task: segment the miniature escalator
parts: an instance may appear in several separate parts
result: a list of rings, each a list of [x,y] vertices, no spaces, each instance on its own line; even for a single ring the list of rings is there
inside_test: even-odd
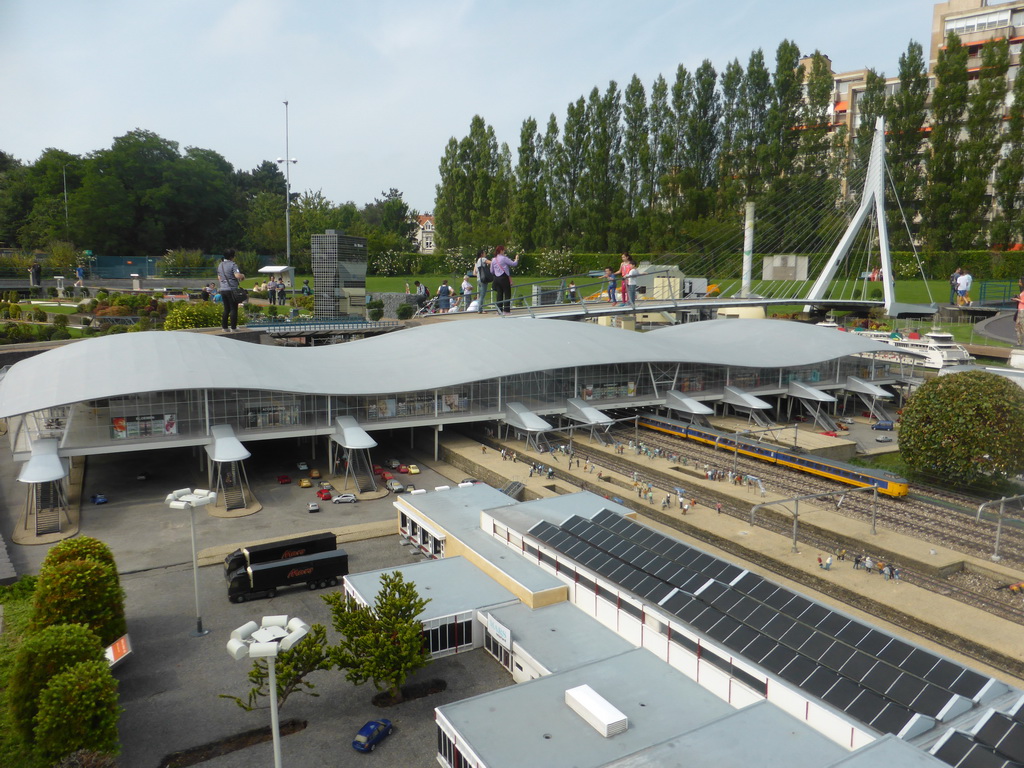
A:
[[[216,465],[218,473],[217,480],[217,490],[226,510],[244,509],[248,504],[246,497],[247,480],[243,463],[238,461],[235,462],[221,462]]]
[[[519,500],[519,497],[525,487],[524,483],[517,481],[510,481],[500,488],[500,492],[515,500]]]
[[[840,428],[836,421],[827,412],[819,403],[812,402],[805,400],[800,400],[805,410],[813,419],[816,425],[825,431],[840,433]]]
[[[874,418],[880,421],[895,421],[894,417],[887,411],[878,398],[869,395],[864,393],[858,392],[856,394]]]
[[[350,450],[349,455],[349,464],[347,471],[353,476],[359,493],[369,493],[377,490],[376,482],[369,456],[369,450]]]
[[[768,428],[775,426],[773,422],[759,409],[755,408],[750,408],[748,412],[749,421],[751,421],[759,427]]]

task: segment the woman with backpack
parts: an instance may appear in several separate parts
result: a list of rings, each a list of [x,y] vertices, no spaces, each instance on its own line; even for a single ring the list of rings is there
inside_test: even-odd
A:
[[[488,285],[492,280],[492,275],[489,266],[490,262],[486,257],[486,250],[478,251],[472,274],[476,277],[478,290],[478,305],[477,312],[483,312]]]

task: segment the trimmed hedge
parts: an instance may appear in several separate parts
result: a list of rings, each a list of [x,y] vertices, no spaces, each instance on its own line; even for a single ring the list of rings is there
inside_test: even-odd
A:
[[[86,625],[95,631],[103,645],[109,645],[126,632],[126,622],[124,610],[124,596],[117,573],[109,565],[87,560],[71,560],[42,568],[37,583],[30,629],[34,631],[53,625],[78,623]]]
[[[114,555],[108,546],[100,540],[89,536],[79,536],[63,540],[55,545],[49,550],[42,563],[41,570],[53,565],[74,560],[87,560],[107,565],[116,573],[117,569]]]
[[[119,752],[118,723],[121,710],[118,700],[117,682],[112,675],[106,661],[88,661],[77,663],[52,678],[40,695],[35,737],[38,752],[51,761],[59,760],[79,750],[87,750],[103,754],[114,755]]]
[[[80,662],[104,660],[104,650],[99,638],[92,630],[82,624],[60,624],[44,628],[27,637],[18,650],[12,667],[7,697],[14,726],[24,740],[31,743],[34,737],[34,723],[38,710],[38,700],[42,691],[53,677]]]

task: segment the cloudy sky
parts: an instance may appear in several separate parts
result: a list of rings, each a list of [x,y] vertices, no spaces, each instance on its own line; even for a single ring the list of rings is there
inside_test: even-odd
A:
[[[871,67],[891,75],[911,38],[928,47],[933,5],[923,0],[860,0],[855,4],[821,0],[439,0],[430,3],[381,0],[0,0],[0,149],[30,163],[50,146],[81,155],[110,146],[113,138],[140,127],[180,144],[216,150],[237,168],[248,169],[285,155],[285,99],[288,107],[293,191],[320,190],[333,202],[367,203],[391,186],[402,190],[409,205],[422,212],[432,210],[439,160],[450,137],[462,138],[478,113],[515,152],[523,119],[533,116],[543,126],[552,112],[562,124],[567,104],[614,79],[622,89],[636,73],[647,89],[660,73],[671,83],[679,63],[693,70],[706,58],[720,71],[735,57],[744,65],[753,49],[762,48],[771,63],[777,43],[788,36],[807,54],[818,48],[832,59],[836,72]]]

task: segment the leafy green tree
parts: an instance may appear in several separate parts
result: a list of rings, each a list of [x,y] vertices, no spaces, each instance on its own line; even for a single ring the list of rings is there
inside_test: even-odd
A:
[[[608,236],[611,223],[617,220],[621,204],[622,175],[621,160],[621,144],[622,140],[621,123],[621,91],[613,80],[603,94],[594,87],[588,100],[586,113],[588,141],[585,156],[585,168],[581,188],[582,195],[587,204],[580,206],[582,228],[580,245],[587,250],[607,251],[610,247],[618,249],[618,244],[610,244]]]
[[[303,693],[315,697],[320,696],[315,691],[315,685],[306,678],[315,671],[329,670],[332,666],[330,649],[326,640],[326,628],[320,624],[313,624],[305,637],[289,650],[278,652],[275,669],[278,711],[282,709],[291,693]],[[246,711],[262,708],[268,708],[270,704],[261,704],[269,698],[268,680],[269,676],[267,660],[256,658],[247,678],[253,686],[245,700],[235,696],[220,694],[221,698],[229,699]]]
[[[967,135],[962,144],[963,156],[963,180],[959,188],[958,202],[961,209],[961,219],[954,238],[957,247],[966,248],[978,245],[989,245],[984,235],[991,210],[988,194],[989,179],[998,159],[1002,142],[1003,111],[1007,93],[1007,73],[1010,63],[1009,42],[1005,38],[986,43],[983,47],[977,86],[969,91],[969,109],[966,123]]]
[[[886,100],[887,166],[892,179],[896,199],[887,203],[888,230],[894,247],[909,248],[908,227],[915,237],[920,226],[916,215],[921,207],[924,179],[922,166],[924,139],[924,126],[927,115],[928,85],[927,67],[920,42],[911,41],[899,61],[899,88]],[[906,224],[900,210],[901,206],[906,215]]]
[[[624,96],[623,116],[624,122],[622,152],[622,165],[624,192],[622,213],[632,224],[631,231],[622,237],[627,242],[632,242],[635,238],[636,221],[643,216],[651,198],[651,154],[649,113],[644,85],[635,74],[625,89]]]
[[[950,32],[944,47],[940,49],[935,70],[936,85],[932,97],[932,122],[930,155],[927,160],[928,185],[926,190],[922,212],[924,218],[923,233],[931,249],[945,251],[953,248],[961,228],[964,213],[958,203],[961,195],[960,186],[964,179],[963,156],[961,150],[961,135],[965,127],[965,119],[968,100],[968,74],[967,70],[968,50],[955,33]]]
[[[564,244],[575,246],[579,241],[583,226],[586,202],[583,183],[586,170],[586,159],[589,143],[587,114],[585,101],[581,96],[577,101],[569,104],[563,126],[560,158],[561,163],[558,169],[559,185],[563,198],[562,206],[565,212],[561,230],[556,235]]]
[[[933,378],[920,387],[907,404],[902,417],[900,441],[901,454],[909,466],[919,472],[957,484],[970,484],[985,478],[1003,478],[1024,471],[1024,443],[1018,438],[1024,428],[1024,391],[1008,379],[988,372],[972,371]]]
[[[116,561],[109,546],[102,541],[93,537],[83,535],[63,540],[52,546],[47,553],[41,566],[42,569],[61,563],[76,560],[88,560],[107,565],[115,574],[117,571]]]
[[[1006,140],[1007,150],[1005,159],[998,167],[995,182],[995,198],[999,209],[999,213],[993,225],[992,242],[998,245],[1008,245],[1020,242],[1024,239],[1024,159],[1024,77],[1016,77],[1013,83],[1011,103],[1008,114]]]
[[[28,636],[17,650],[11,670],[7,697],[14,726],[27,744],[33,741],[34,720],[38,711],[38,698],[51,678],[81,661],[104,660],[104,650],[99,638],[92,630],[82,624],[57,624],[43,629]]]
[[[737,135],[740,175],[745,184],[744,199],[752,198],[763,190],[767,173],[761,150],[768,142],[768,109],[772,99],[771,76],[766,66],[763,50],[757,49],[750,56],[740,92],[740,113],[743,117]]]
[[[533,250],[544,237],[547,204],[541,169],[543,147],[536,120],[531,117],[524,121],[521,128],[517,163],[515,171],[515,189],[510,220],[512,236],[525,250]]]
[[[559,173],[563,163],[563,150],[559,139],[560,131],[556,116],[551,113],[541,142],[540,155],[540,184],[544,192],[546,200],[545,212],[542,218],[543,227],[538,230],[538,243],[549,243],[558,241],[560,233],[564,231],[564,223],[567,218],[567,207]]]
[[[53,677],[40,694],[35,739],[38,749],[42,755],[52,761],[82,749],[113,755],[120,751],[117,726],[121,710],[118,700],[117,684],[105,660],[79,662]]]
[[[381,575],[380,586],[373,606],[364,606],[341,592],[334,592],[322,597],[331,609],[334,629],[342,635],[338,645],[331,649],[334,663],[344,671],[348,680],[357,685],[372,682],[377,690],[386,690],[394,700],[401,700],[401,687],[409,675],[429,663],[430,654],[423,637],[423,628],[418,618],[431,600],[419,597],[413,582],[406,582],[400,570]]]
[[[720,79],[722,102],[721,129],[721,145],[718,174],[719,181],[716,208],[718,212],[738,210],[742,205],[742,184],[740,180],[741,167],[738,155],[741,119],[740,104],[744,74],[742,65],[735,59],[727,65]]]

